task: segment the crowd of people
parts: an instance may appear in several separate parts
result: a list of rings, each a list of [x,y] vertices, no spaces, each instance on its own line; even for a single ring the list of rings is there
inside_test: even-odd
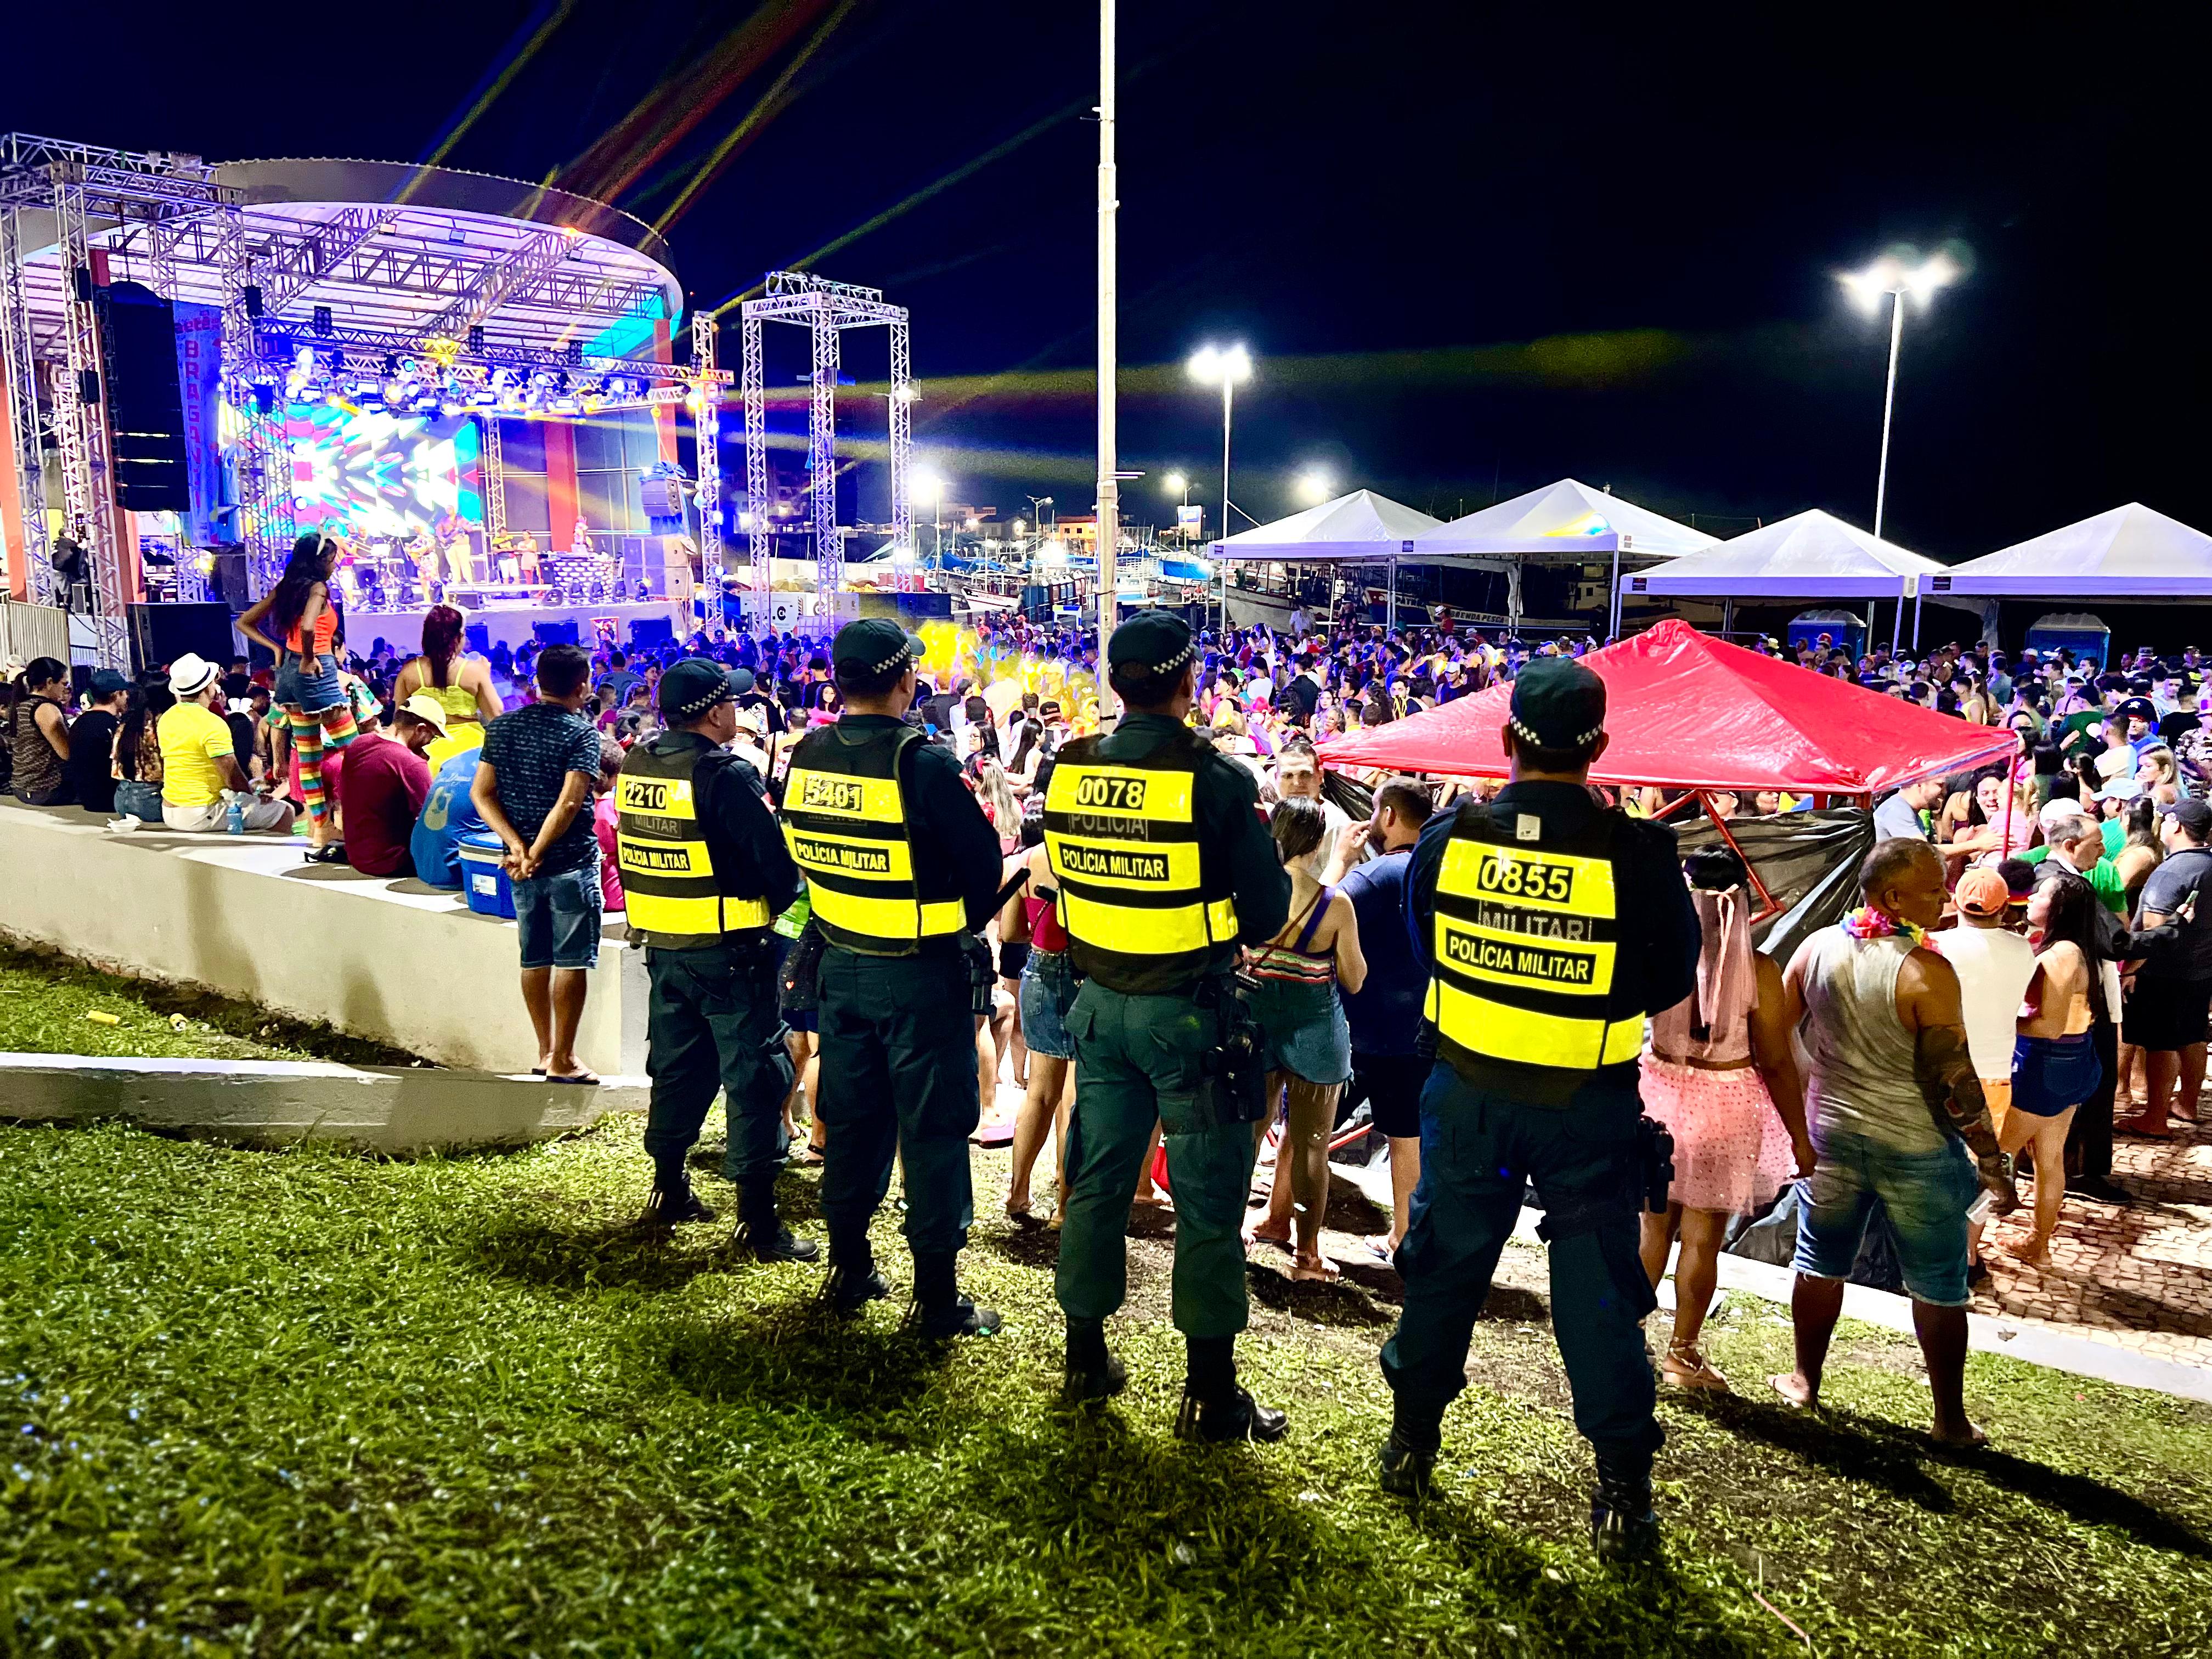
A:
[[[874,760],[824,760],[823,742],[889,742],[908,861],[941,842],[988,866],[965,896],[973,1067],[948,1116],[1012,1147],[1004,1212],[1024,1224],[1083,1223],[1066,1253],[1100,1249],[1074,1187],[1106,1134],[1145,1203],[1215,1249],[1222,1221],[1194,1192],[1160,1190],[1153,1149],[1180,1133],[1165,1098],[1119,1118],[1103,1009],[1084,998],[1079,890],[1054,774],[1104,764],[1096,641],[1020,619],[926,627],[865,672],[822,640],[730,628],[660,646],[465,650],[461,613],[434,610],[416,653],[351,649],[330,591],[331,538],[310,535],[241,626],[270,664],[185,658],[136,678],[42,659],[6,665],[3,751],[18,799],[175,830],[304,836],[306,858],[458,888],[464,836],[496,837],[512,888],[538,1076],[589,1086],[575,1041],[610,912],[623,910],[654,963],[653,1226],[710,1218],[684,1166],[718,1085],[732,1103],[726,1170],[741,1191],[741,1235],[769,1260],[813,1255],[775,1217],[771,1187],[790,1144],[822,1163],[840,1294],[864,1300],[879,1281],[850,1226],[881,1200],[898,1149],[910,1194],[939,1181],[929,1135],[862,1114],[853,1054],[923,1039],[883,1024],[915,1015],[847,936],[867,878],[902,866],[856,829]],[[1828,1340],[1869,1226],[1885,1229],[1916,1310],[1942,1438],[1966,1442],[1964,1308],[1988,1247],[2041,1261],[2066,1203],[2127,1204],[2112,1174],[2113,1135],[2169,1136],[2192,1117],[2204,1079],[2212,941],[2196,901],[2212,866],[2207,667],[2195,651],[2115,666],[1943,645],[1917,659],[1848,655],[1824,641],[1784,653],[1817,672],[2022,736],[2016,761],[1906,786],[1877,805],[1856,908],[1779,963],[1754,948],[1759,892],[1732,847],[1643,860],[1605,911],[1577,911],[1555,886],[1558,938],[1661,939],[1592,1060],[1600,1073],[1630,1066],[1641,1110],[1662,1133],[1640,1233],[1584,1265],[1653,1287],[1674,1259],[1677,1306],[1658,1372],[1677,1387],[1727,1389],[1701,1339],[1729,1239],[1784,1202],[1796,1206],[1797,1368],[1774,1386],[1797,1404],[1817,1400]],[[1266,903],[1245,902],[1239,961],[1265,1106],[1252,1115],[1241,1249],[1285,1251],[1290,1278],[1328,1281],[1343,1271],[1327,1243],[1332,1150],[1353,1143],[1388,1149],[1391,1224],[1358,1249],[1409,1273],[1408,1327],[1384,1353],[1402,1408],[1385,1483],[1417,1489],[1434,1456],[1433,1432],[1404,1402],[1449,1399],[1454,1311],[1421,1327],[1413,1310],[1486,1285],[1504,1236],[1444,1214],[1465,1170],[1431,1171],[1439,1030],[1449,1056],[1460,982],[1436,947],[1452,925],[1450,845],[1522,799],[1519,836],[1601,847],[1607,823],[1664,817],[1666,793],[1589,787],[1595,745],[1538,741],[1522,695],[1603,714],[1584,641],[1529,643],[1445,626],[1395,631],[1346,620],[1294,637],[1257,628],[1195,635],[1160,671],[1188,675],[1176,729],[1263,815]],[[1370,775],[1326,787],[1316,743],[1510,682],[1515,784]],[[703,902],[765,941],[778,1029],[757,1031],[681,941]],[[944,1332],[988,1328],[990,1311],[946,1299],[967,1218],[917,1196],[908,1229]],[[1580,1247],[1565,1152],[1527,1129],[1505,1159],[1523,1158],[1550,1214],[1555,1267]],[[1063,1268],[1073,1376],[1108,1375]],[[1717,817],[1770,817],[1813,804],[1748,789],[1712,794]],[[759,872],[760,897],[693,884],[711,862]],[[1485,1017],[1536,1030],[1557,1003],[1534,993]],[[2014,1168],[2033,1169],[2034,1200],[2013,1222]],[[1269,1438],[1269,1414],[1244,1396],[1243,1430]],[[1001,1081],[1021,1096],[1009,1122],[992,1121]],[[737,1105],[772,1092],[776,1121]],[[1037,1166],[1056,1148],[1045,1210]],[[899,772],[909,738],[927,767]]]

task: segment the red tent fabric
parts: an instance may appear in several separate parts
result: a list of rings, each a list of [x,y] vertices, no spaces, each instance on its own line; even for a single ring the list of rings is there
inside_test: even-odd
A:
[[[1607,684],[1610,744],[1590,774],[1596,782],[1675,787],[1771,788],[1799,793],[1869,795],[1918,778],[1963,770],[2013,754],[2015,735],[1945,715],[1704,635],[1672,618],[1628,641],[1595,651],[1581,659]],[[1510,687],[1497,687],[1393,723],[1328,740],[1319,750],[1325,765],[1465,776],[1506,776],[1508,770],[1499,732],[1508,711]]]

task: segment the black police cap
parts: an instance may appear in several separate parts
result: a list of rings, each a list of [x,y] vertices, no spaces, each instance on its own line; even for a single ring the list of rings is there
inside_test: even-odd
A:
[[[1517,737],[1533,746],[1558,750],[1579,749],[1595,741],[1604,731],[1607,702],[1604,682],[1591,670],[1572,658],[1540,658],[1528,663],[1514,683],[1510,724]]]
[[[835,669],[871,674],[885,673],[909,660],[919,660],[925,653],[921,641],[906,632],[896,621],[883,617],[866,617],[848,624],[837,632],[831,648]]]
[[[1196,649],[1190,629],[1181,618],[1164,611],[1146,611],[1137,613],[1116,626],[1110,638],[1108,656],[1109,668],[1135,667],[1154,675],[1173,674],[1193,659]]]

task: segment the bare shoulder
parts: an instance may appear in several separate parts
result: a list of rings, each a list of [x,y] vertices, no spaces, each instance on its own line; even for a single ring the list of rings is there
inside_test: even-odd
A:
[[[1784,988],[1784,972],[1782,965],[1764,951],[1753,951],[1753,955],[1759,998],[1763,1000],[1781,996]]]

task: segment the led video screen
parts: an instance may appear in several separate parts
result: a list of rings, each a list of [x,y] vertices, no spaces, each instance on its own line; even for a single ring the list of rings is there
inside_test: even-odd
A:
[[[285,421],[296,522],[304,527],[343,523],[350,533],[369,538],[409,538],[423,531],[450,533],[456,524],[480,526],[483,523],[481,432],[477,422],[463,414],[433,418],[318,404],[290,404]]]

